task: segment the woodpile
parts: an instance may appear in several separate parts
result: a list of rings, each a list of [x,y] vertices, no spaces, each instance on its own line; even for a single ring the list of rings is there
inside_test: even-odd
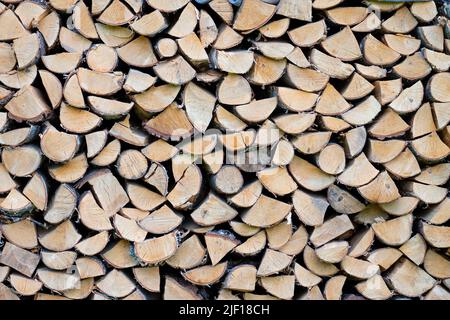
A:
[[[450,299],[450,200],[448,196],[450,137],[450,5],[439,0],[408,3],[342,0],[47,0],[0,0],[0,299],[222,299],[226,300],[285,299],[315,300],[364,299]]]

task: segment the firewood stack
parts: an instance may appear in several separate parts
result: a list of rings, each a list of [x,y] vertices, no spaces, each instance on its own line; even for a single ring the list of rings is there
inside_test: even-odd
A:
[[[0,299],[8,299],[368,299],[450,299],[450,200],[447,194],[450,171],[450,6],[440,1],[405,3],[362,2],[347,0],[246,0],[240,1],[138,0],[0,0],[0,216],[1,220]]]

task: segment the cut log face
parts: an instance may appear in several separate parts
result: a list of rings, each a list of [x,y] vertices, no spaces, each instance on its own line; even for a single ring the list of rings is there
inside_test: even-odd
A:
[[[145,0],[57,0],[43,1],[1,0],[0,5],[0,233],[0,299],[140,300],[155,299],[281,300],[334,300],[449,299],[450,209],[448,186],[450,179],[450,48],[449,7],[446,1],[417,1],[403,2],[335,0]]]
[[[382,222],[377,223],[372,226],[378,239],[384,243],[394,246],[402,245],[404,243],[410,238],[412,232],[412,228],[413,218],[411,214],[408,214],[401,217]]]
[[[40,256],[12,244],[7,241],[2,251],[2,255],[0,258],[0,262],[4,265],[8,266],[26,276],[31,277],[36,269],[40,261]]]
[[[434,279],[422,269],[411,262],[407,258],[402,258],[394,267],[390,273],[388,277],[394,289],[398,292],[408,297],[416,297],[421,295],[433,287],[435,283]],[[412,278],[413,282],[410,282]]]

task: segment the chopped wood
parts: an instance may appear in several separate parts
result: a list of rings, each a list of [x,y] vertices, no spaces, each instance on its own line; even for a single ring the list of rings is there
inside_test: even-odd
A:
[[[4,244],[0,251],[0,299],[90,299],[94,300],[195,299],[251,300],[260,299],[334,300],[449,299],[448,269],[450,201],[448,195],[450,140],[450,75],[448,7],[440,1],[396,2],[333,0],[146,0],[52,0],[45,2],[6,0],[0,6],[0,118],[0,229]]]
[[[27,276],[31,277],[36,269],[40,261],[40,256],[21,248],[14,245],[8,242],[6,242],[3,248],[2,254],[0,258],[0,262],[4,265],[8,266],[17,271]]]

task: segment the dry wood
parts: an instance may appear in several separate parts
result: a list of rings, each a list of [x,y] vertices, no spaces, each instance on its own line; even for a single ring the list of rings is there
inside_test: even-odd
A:
[[[54,0],[46,2],[6,0],[0,6],[0,108],[0,228],[4,244],[0,251],[0,299],[90,299],[94,300],[199,299],[247,300],[264,299],[334,300],[449,299],[449,213],[450,95],[448,6],[441,1],[393,2],[334,0],[171,0],[94,0],[90,1]]]

